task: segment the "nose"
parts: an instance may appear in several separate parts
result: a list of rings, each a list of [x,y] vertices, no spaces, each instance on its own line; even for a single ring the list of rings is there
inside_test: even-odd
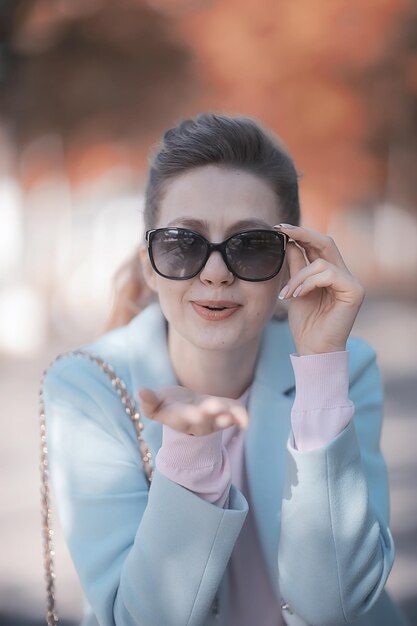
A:
[[[210,255],[205,265],[200,273],[200,280],[207,285],[227,285],[232,283],[234,279],[234,275],[230,272],[225,263],[221,253],[218,251],[213,251]]]

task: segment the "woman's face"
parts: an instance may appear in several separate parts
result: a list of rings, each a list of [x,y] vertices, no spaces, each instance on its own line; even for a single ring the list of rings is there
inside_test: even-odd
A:
[[[151,268],[145,248],[141,252],[145,276],[151,289],[158,294],[161,307],[168,322],[170,331],[178,334],[184,340],[201,349],[216,350],[233,350],[259,338],[263,328],[273,314],[279,291],[283,281],[283,270],[272,279],[261,282],[249,282],[237,278],[228,270],[219,251],[213,252],[201,272],[195,277],[185,280],[170,280],[159,275]],[[191,229],[198,232],[212,242],[221,242],[232,234],[245,229],[258,228],[270,228],[280,220],[276,196],[265,181],[254,175],[240,170],[231,170],[213,166],[204,166],[187,172],[170,182],[159,208],[157,228],[173,226]],[[202,302],[228,301],[228,306],[236,305],[232,314],[222,319],[206,319],[210,313],[197,303]]]

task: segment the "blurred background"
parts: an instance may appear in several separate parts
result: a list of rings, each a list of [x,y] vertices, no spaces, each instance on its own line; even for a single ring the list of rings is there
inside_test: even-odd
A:
[[[44,598],[39,502],[37,393],[41,373],[58,353],[95,339],[112,323],[122,323],[114,308],[116,292],[123,294],[124,266],[135,254],[141,235],[142,202],[148,154],[164,130],[181,119],[205,110],[253,116],[283,139],[303,175],[300,186],[304,225],[333,234],[351,271],[364,283],[368,294],[353,330],[376,347],[386,389],[386,415],[382,445],[388,464],[392,494],[392,527],[398,555],[387,586],[413,622],[417,625],[417,460],[416,456],[417,320],[417,10],[410,0],[352,0],[345,2],[298,0],[95,0],[0,0],[0,386],[2,411],[0,421],[0,625],[33,626],[43,624]],[[75,624],[83,612],[78,582],[55,518],[58,607],[65,624]]]

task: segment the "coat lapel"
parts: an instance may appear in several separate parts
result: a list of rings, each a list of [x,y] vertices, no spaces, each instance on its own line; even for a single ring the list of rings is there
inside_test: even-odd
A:
[[[250,491],[256,524],[264,557],[272,579],[277,581],[277,558],[280,518],[280,507],[286,462],[286,446],[290,430],[290,413],[293,400],[294,378],[289,356],[294,350],[294,344],[286,321],[272,320],[264,330],[249,402],[250,423],[246,436],[245,451],[248,485]],[[166,322],[159,305],[155,303],[149,306],[131,321],[128,327],[128,356],[131,380],[131,390],[134,395],[140,387],[158,388],[178,384],[169,356],[166,338]],[[154,458],[162,442],[162,429],[160,424],[143,416],[144,436]]]
[[[178,384],[169,356],[166,334],[166,321],[158,303],[152,303],[128,324],[128,357],[131,381],[131,389],[137,401],[137,391],[144,386],[156,390],[163,387]],[[144,426],[143,436],[149,447],[154,459],[162,443],[162,429],[161,424],[150,419],[141,413]]]
[[[289,354],[295,351],[294,345],[287,322],[273,320],[266,328],[263,334],[257,366],[249,403],[250,425],[247,432],[245,448],[247,477],[255,520],[262,550],[272,581],[278,581],[278,570],[277,561],[282,493],[287,457],[286,447],[290,431],[290,413],[293,402],[294,378]]]

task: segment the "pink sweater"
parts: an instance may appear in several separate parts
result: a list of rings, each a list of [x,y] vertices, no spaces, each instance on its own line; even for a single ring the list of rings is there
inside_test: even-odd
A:
[[[283,626],[280,607],[267,573],[260,547],[251,507],[251,499],[245,474],[244,451],[245,431],[233,426],[207,436],[197,437],[180,433],[164,425],[162,445],[155,459],[157,469],[167,477],[215,505],[221,507],[227,507],[230,487],[232,483],[245,495],[249,505],[249,512],[235,546],[229,563],[230,617],[228,624],[232,626],[251,626],[258,622],[261,614],[263,626]],[[354,408],[348,397],[348,352],[335,352],[308,356],[291,355],[291,362],[295,373],[296,394],[291,413],[292,432],[290,436],[290,444],[302,452],[315,449],[327,444],[345,428],[353,416]],[[250,394],[250,386],[238,400],[247,407]]]

